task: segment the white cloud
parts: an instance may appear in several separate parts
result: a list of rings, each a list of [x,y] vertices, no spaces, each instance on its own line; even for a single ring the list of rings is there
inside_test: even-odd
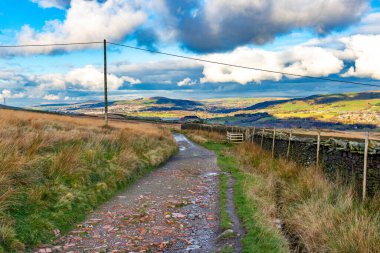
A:
[[[102,71],[98,69],[91,65],[86,66],[81,68],[77,68],[72,70],[67,73],[63,74],[53,74],[35,75],[30,78],[36,83],[44,90],[50,89],[54,89],[63,90],[72,87],[79,89],[90,90],[102,90],[104,87],[104,75]],[[108,88],[111,90],[115,90],[121,87],[125,83],[136,84],[140,83],[140,80],[127,76],[120,77],[113,74],[107,74],[107,80]]]
[[[300,75],[304,75],[316,77],[325,77],[331,74],[338,73],[343,69],[344,65],[343,61],[336,56],[333,51],[328,49],[317,47],[311,47],[297,46],[283,53],[279,54],[279,56],[283,65],[281,66],[284,72],[289,73]],[[290,78],[295,78],[291,76],[287,76]]]
[[[1,98],[8,97],[11,95],[11,91],[6,89],[2,90],[2,93],[0,94]]]
[[[44,96],[43,99],[52,101],[57,100],[61,99],[60,98],[58,95],[48,94]]]
[[[140,80],[145,83],[167,84],[176,83],[178,81],[190,76],[194,79],[195,75],[200,75],[202,69],[202,65],[197,62],[190,61],[186,60],[163,60],[161,61],[148,62],[138,63],[121,63],[108,67],[112,73],[116,73],[128,75],[132,75]],[[195,79],[199,79],[199,76]]]
[[[181,87],[184,86],[192,86],[196,84],[198,82],[196,81],[191,79],[191,78],[188,77],[186,78],[176,84]]]
[[[5,98],[23,98],[53,100],[76,100],[78,98],[66,96],[70,93],[69,90],[94,91],[92,92],[102,91],[104,87],[104,80],[103,69],[99,69],[92,65],[88,65],[81,68],[77,68],[65,73],[33,74],[17,74],[20,70],[16,69],[0,70],[0,99]],[[117,74],[117,75],[109,73],[107,77],[109,90],[116,90],[126,84],[134,85],[140,83],[140,80],[126,75]],[[59,95],[52,95],[53,93],[57,93],[57,91],[60,91]]]
[[[241,47],[230,53],[218,54],[214,54],[204,57],[205,60],[224,62],[236,65],[289,73],[301,75],[316,76],[327,76],[331,74],[339,72],[343,67],[343,63],[331,50],[315,47],[297,46],[282,52],[277,52]],[[203,72],[204,76],[201,80],[202,83],[209,82],[237,82],[242,84],[246,84],[250,82],[254,82],[259,83],[264,80],[268,80],[279,81],[283,76],[282,74],[238,68],[220,65],[205,63]],[[288,78],[295,78],[293,75]]]
[[[12,91],[7,89],[3,89],[1,93],[0,94],[0,98],[1,100],[5,98],[7,99],[8,98],[21,98],[25,97],[25,94],[23,93],[12,93]]]
[[[102,4],[97,1],[72,0],[64,21],[56,20],[51,20],[46,22],[42,30],[38,31],[26,24],[18,34],[18,40],[20,44],[38,44],[78,42],[101,41],[105,39],[117,41],[120,40],[146,21],[147,15],[135,1],[113,0],[108,0]],[[68,50],[79,49],[89,47],[88,45],[77,45],[75,46],[56,48],[49,47],[37,48],[39,47],[25,49],[29,53],[49,53],[55,50]],[[38,1],[41,3],[47,1]]]
[[[19,74],[18,74],[20,70],[18,69],[11,70],[7,69],[0,71],[0,88],[11,86],[9,85],[15,86],[25,80],[25,78],[23,75]]]
[[[42,8],[53,8],[63,9],[67,7],[70,3],[71,0],[32,0],[30,1],[36,3]]]
[[[263,72],[225,66],[205,63],[203,73],[204,76],[201,80],[202,83],[209,82],[237,82],[243,84],[250,82],[259,82],[263,80],[272,80],[276,81],[281,79],[281,75]],[[216,61],[245,66],[259,67],[273,70],[278,68],[280,64],[274,52],[267,51],[263,50],[251,49],[247,47],[240,47],[230,53],[214,54],[204,57],[205,60]]]
[[[358,26],[358,27],[354,32],[358,34],[380,34],[380,12],[374,12],[376,13],[371,13],[362,19],[362,20]]]
[[[66,74],[64,79],[66,83],[75,84],[79,85],[82,88],[90,90],[101,90],[104,86],[104,77],[103,73],[94,67],[90,65],[81,68],[75,69]],[[116,89],[123,85],[124,79],[108,73],[108,83],[109,89]]]
[[[379,49],[380,41],[380,35],[356,35],[350,37],[342,38],[341,41],[346,45],[346,49],[339,55],[344,59],[353,61],[356,64],[341,76],[345,77],[355,77],[370,78],[380,80],[380,47]]]

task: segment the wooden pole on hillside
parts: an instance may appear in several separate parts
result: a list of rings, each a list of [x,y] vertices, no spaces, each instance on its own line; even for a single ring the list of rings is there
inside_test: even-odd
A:
[[[319,164],[320,150],[320,146],[321,134],[320,130],[318,130],[317,143],[317,147],[316,162],[316,168],[319,169]]]
[[[363,193],[362,191],[363,197],[362,195],[363,201],[364,201],[366,197],[366,192],[367,174],[367,164],[368,154],[369,136],[369,132],[367,132],[365,138],[365,143],[364,158],[364,162],[363,179]]]
[[[275,144],[276,133],[276,129],[274,126],[273,131],[273,135],[272,150],[272,160],[274,158]]]
[[[289,138],[288,144],[287,155],[287,159],[289,159],[290,153],[291,144],[292,134],[292,129],[290,129]]]
[[[107,43],[105,39],[104,40],[104,77],[104,109],[105,125],[108,126],[108,95],[107,78]]]

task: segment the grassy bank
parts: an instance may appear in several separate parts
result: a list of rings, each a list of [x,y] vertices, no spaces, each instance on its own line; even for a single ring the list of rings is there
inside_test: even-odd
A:
[[[244,245],[246,249],[252,244],[253,249],[257,247],[254,240],[260,240],[268,241],[268,236],[263,236],[263,233],[254,233],[255,229],[251,228],[250,224],[256,224],[276,238],[275,242],[282,241],[281,237],[275,229],[275,219],[280,218],[284,224],[291,247],[297,251],[303,250],[309,252],[380,252],[380,202],[377,196],[365,203],[362,203],[354,197],[354,190],[348,186],[335,184],[326,179],[322,172],[318,171],[314,168],[306,168],[284,160],[272,160],[270,154],[251,144],[243,144],[230,147],[212,136],[208,137],[207,133],[201,133],[204,140],[203,145],[217,152],[219,159],[226,157],[235,160],[227,167],[231,168],[236,167],[238,172],[231,171],[237,179],[236,192],[236,203],[239,214],[248,232]],[[252,234],[253,241],[247,239]],[[197,135],[197,132],[191,132],[190,135]],[[261,252],[269,252],[269,250],[261,250]],[[214,148],[219,145],[219,150]],[[200,139],[199,136],[192,139]],[[247,221],[247,217],[251,219]]]
[[[101,127],[102,121],[94,119],[80,119],[69,117],[1,110],[0,119],[0,252],[24,252],[25,248],[54,239],[56,235],[66,232],[77,222],[83,219],[87,213],[103,202],[109,199],[135,179],[163,162],[175,152],[176,146],[169,132],[144,124],[111,123],[111,127]]]
[[[234,146],[224,143],[223,136],[206,132],[190,131],[185,133],[194,141],[215,152],[218,158],[217,162],[222,171],[229,173],[236,179],[236,183],[234,187],[234,198],[236,209],[246,231],[246,234],[242,240],[244,252],[250,253],[259,252],[288,252],[287,241],[276,227],[274,222],[275,218],[275,206],[274,199],[263,199],[265,194],[269,189],[263,180],[258,176],[243,171],[238,168],[238,162],[235,158],[232,152]],[[225,200],[225,192],[227,188],[226,182],[222,178],[221,185],[221,228],[226,229],[230,228],[228,216],[224,202]]]

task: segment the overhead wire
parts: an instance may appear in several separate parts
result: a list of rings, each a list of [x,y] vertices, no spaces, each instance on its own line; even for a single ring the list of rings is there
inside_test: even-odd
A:
[[[61,43],[43,44],[33,44],[15,45],[0,45],[0,48],[15,48],[32,47],[40,47],[57,46],[63,46],[80,45],[98,44],[102,44],[105,42],[74,42],[70,43]]]
[[[376,87],[380,87],[380,84],[373,84],[353,81],[337,79],[330,78],[324,77],[318,77],[298,74],[280,71],[266,69],[255,67],[246,66],[216,61],[187,56],[149,49],[138,47],[107,41],[106,43],[111,45],[123,47],[131,49],[143,51],[151,53],[164,55],[179,58],[201,62],[220,65],[225,66],[245,69],[264,72],[284,75],[287,76],[292,76],[304,78],[334,82],[339,83],[351,84],[365,86]],[[103,44],[105,41],[95,41],[93,42],[82,42],[62,43],[40,44],[35,44],[13,45],[0,45],[0,48],[12,48],[35,47],[62,46],[84,45],[97,44]]]
[[[181,55],[170,53],[154,50],[148,49],[117,43],[111,42],[107,42],[108,44],[118,46],[124,47],[137,50],[158,54],[179,58],[191,60],[208,63],[215,64],[232,67],[245,69],[258,71],[270,73],[280,74],[288,76],[293,76],[311,79],[322,80],[326,81],[358,85],[376,87],[380,87],[380,85],[352,81],[335,79],[331,78],[319,77],[310,76],[278,71],[246,66],[222,62],[209,60]]]

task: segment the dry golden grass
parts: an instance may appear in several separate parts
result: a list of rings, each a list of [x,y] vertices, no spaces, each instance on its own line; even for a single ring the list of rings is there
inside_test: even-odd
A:
[[[84,218],[85,213],[89,211],[110,197],[118,190],[122,188],[149,168],[159,165],[174,153],[176,149],[176,145],[169,131],[146,123],[128,123],[111,121],[109,127],[103,127],[102,119],[80,118],[18,111],[0,110],[0,252],[22,252],[25,248],[53,238],[53,230],[58,228],[65,232],[77,221]]]
[[[14,121],[33,121],[33,126],[43,126],[46,120],[51,121],[58,122],[64,124],[74,124],[82,126],[93,127],[100,127],[104,126],[104,121],[102,118],[88,117],[79,117],[58,115],[42,113],[32,112],[15,111],[11,110],[0,109],[1,115],[0,121],[7,121],[5,122]],[[161,134],[161,132],[156,125],[135,121],[127,121],[110,120],[109,124],[111,127],[132,130],[145,133],[155,133]]]
[[[258,146],[250,144],[244,144],[236,147],[236,155],[245,171],[264,176],[266,183],[272,186],[274,179],[277,183],[278,203],[281,218],[290,234],[297,237],[299,245],[308,252],[380,252],[380,209],[378,203],[380,199],[376,196],[367,203],[361,203],[355,196],[354,190],[349,186],[334,183],[326,179],[323,173],[315,168],[306,168],[284,160],[272,160],[270,153],[261,150]],[[268,196],[268,210],[273,210],[272,198]],[[273,187],[273,192],[268,194],[274,196],[276,191]],[[257,199],[262,199],[259,194]]]
[[[259,146],[248,143],[244,143],[227,149],[224,153],[228,157],[233,157],[237,160],[239,169],[243,174],[243,191],[248,200],[253,200],[254,206],[265,213],[257,219],[252,212],[252,216],[266,227],[274,227],[274,220],[279,217],[284,224],[292,240],[296,239],[298,247],[306,252],[380,252],[380,196],[375,196],[363,204],[358,198],[353,188],[348,185],[332,182],[326,178],[323,172],[313,167],[307,168],[283,159],[271,159],[271,152],[263,151]],[[202,139],[202,143],[207,143],[211,140],[215,143],[222,143],[220,134],[216,139],[209,138],[207,132],[188,131],[193,140]]]
[[[194,130],[186,130],[186,135],[188,136],[193,140],[198,143],[204,144],[205,143],[210,139],[215,140],[220,142],[225,140],[225,136],[222,134],[215,132],[210,132]]]

